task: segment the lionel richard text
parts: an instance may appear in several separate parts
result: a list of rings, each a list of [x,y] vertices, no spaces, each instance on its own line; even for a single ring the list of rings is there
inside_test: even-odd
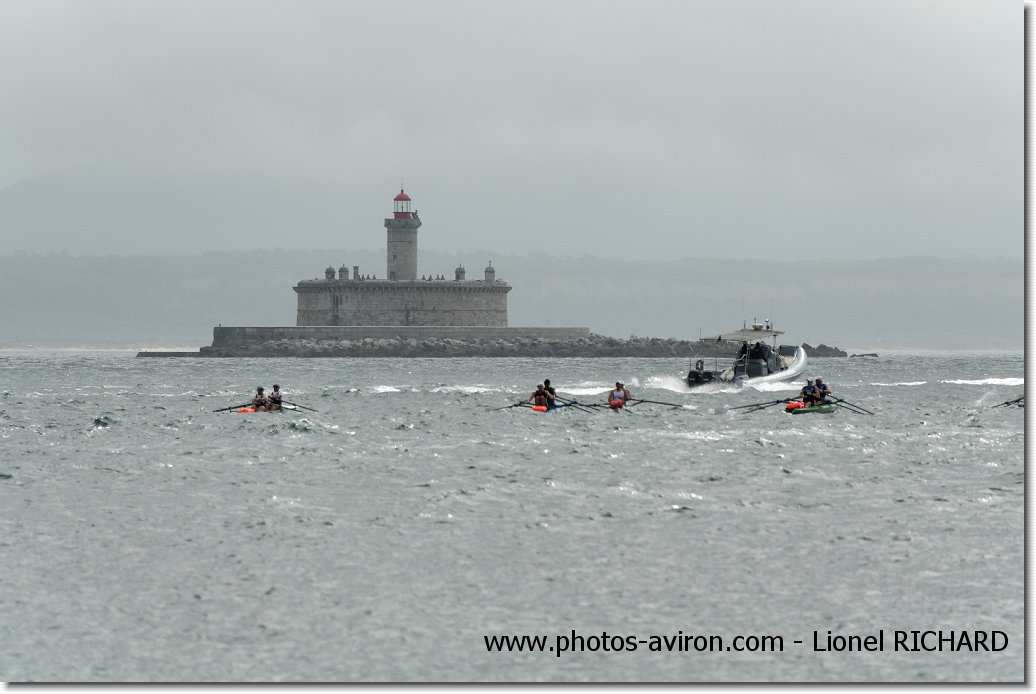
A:
[[[847,634],[813,631],[813,650],[819,652],[896,651],[900,652],[947,651],[995,652],[1007,649],[1008,637],[1003,631],[991,630],[887,630],[881,629],[875,633],[863,634]]]

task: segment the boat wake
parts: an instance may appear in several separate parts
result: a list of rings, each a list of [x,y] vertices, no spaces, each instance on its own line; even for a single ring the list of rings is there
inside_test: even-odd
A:
[[[647,378],[643,386],[645,388],[661,390],[665,390],[677,393],[690,393],[696,390],[701,390],[708,385],[694,388],[688,386],[685,379],[676,376],[666,375],[661,376],[652,376]]]
[[[804,383],[792,381],[769,382],[753,383],[750,378],[744,385],[744,389],[750,389],[762,392],[796,392],[800,391]]]

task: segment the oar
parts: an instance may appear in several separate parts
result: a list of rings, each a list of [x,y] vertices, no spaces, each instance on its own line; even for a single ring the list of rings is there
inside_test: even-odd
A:
[[[592,408],[610,407],[606,404],[596,403],[579,403],[578,401],[568,400],[559,396],[555,396],[555,400],[563,403],[567,405],[575,405],[583,409]]]
[[[848,402],[843,399],[838,399],[831,401],[831,402],[851,411],[863,414],[873,415],[876,414],[860,406]]]
[[[563,401],[566,406],[574,407],[578,410],[586,412],[590,412],[594,411],[587,406],[577,402],[578,401]]]
[[[748,413],[759,411],[763,409],[766,409],[775,405],[784,404],[789,404],[795,402],[795,400],[788,400],[765,404],[758,406],[753,409],[746,409],[745,412]]]
[[[296,403],[290,402],[285,401],[285,404],[291,405],[297,408],[298,408],[315,412],[319,412],[317,410],[308,407],[302,406]]]
[[[673,403],[650,400],[642,399],[636,399],[632,406],[643,403],[657,404],[674,407],[683,407],[683,404],[677,404]]]
[[[213,410],[213,412],[218,412],[229,411],[247,407],[251,406],[251,403],[246,403],[246,404]]]
[[[1002,407],[1016,404],[1024,400],[1025,396],[1024,395],[1020,397],[994,406],[994,408],[998,407]]]
[[[524,400],[519,402],[511,405],[495,408],[493,408],[489,411],[495,411],[517,407],[519,407],[527,404]]]
[[[765,403],[758,403],[728,408],[732,410],[750,408],[755,408],[748,411],[753,411],[773,406],[779,404],[791,402],[795,399],[792,398],[788,398]]]
[[[563,403],[568,406],[573,406],[582,411],[591,411],[586,404],[584,405],[573,400],[569,400],[562,398],[556,395],[554,399]]]

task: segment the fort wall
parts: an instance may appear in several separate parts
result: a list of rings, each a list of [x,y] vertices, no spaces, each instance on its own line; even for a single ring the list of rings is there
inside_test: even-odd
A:
[[[506,295],[512,288],[501,280],[492,282],[444,280],[408,281],[330,279],[299,282],[293,289],[298,295],[297,326],[476,326],[507,327]]]
[[[459,327],[435,326],[306,326],[284,327],[220,327],[213,328],[213,348],[234,347],[252,343],[283,341],[317,341],[324,340],[347,341],[409,339],[419,340],[434,339],[449,339],[461,341],[480,340],[514,340],[519,338],[553,340],[577,340],[590,337],[589,329],[581,327],[487,327],[483,326]]]

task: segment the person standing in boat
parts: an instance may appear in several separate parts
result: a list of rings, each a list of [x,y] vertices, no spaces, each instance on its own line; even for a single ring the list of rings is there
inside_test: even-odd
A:
[[[824,384],[821,378],[815,378],[815,398],[818,404],[824,402],[827,397],[831,396],[831,391],[828,385]]]
[[[526,404],[531,402],[535,405],[540,406],[544,406],[549,408],[554,406],[554,400],[552,394],[546,390],[544,383],[538,383],[536,391],[527,399]]]
[[[807,384],[800,390],[799,397],[801,398],[804,407],[812,406],[816,401],[816,389],[813,379],[807,379]]]
[[[267,398],[268,402],[268,409],[271,411],[276,410],[280,410],[281,406],[283,393],[280,389],[278,384],[274,384]]]
[[[262,412],[267,411],[267,407],[269,402],[266,396],[265,397],[263,387],[259,386],[257,389],[256,393],[252,400],[252,405],[256,412]]]

